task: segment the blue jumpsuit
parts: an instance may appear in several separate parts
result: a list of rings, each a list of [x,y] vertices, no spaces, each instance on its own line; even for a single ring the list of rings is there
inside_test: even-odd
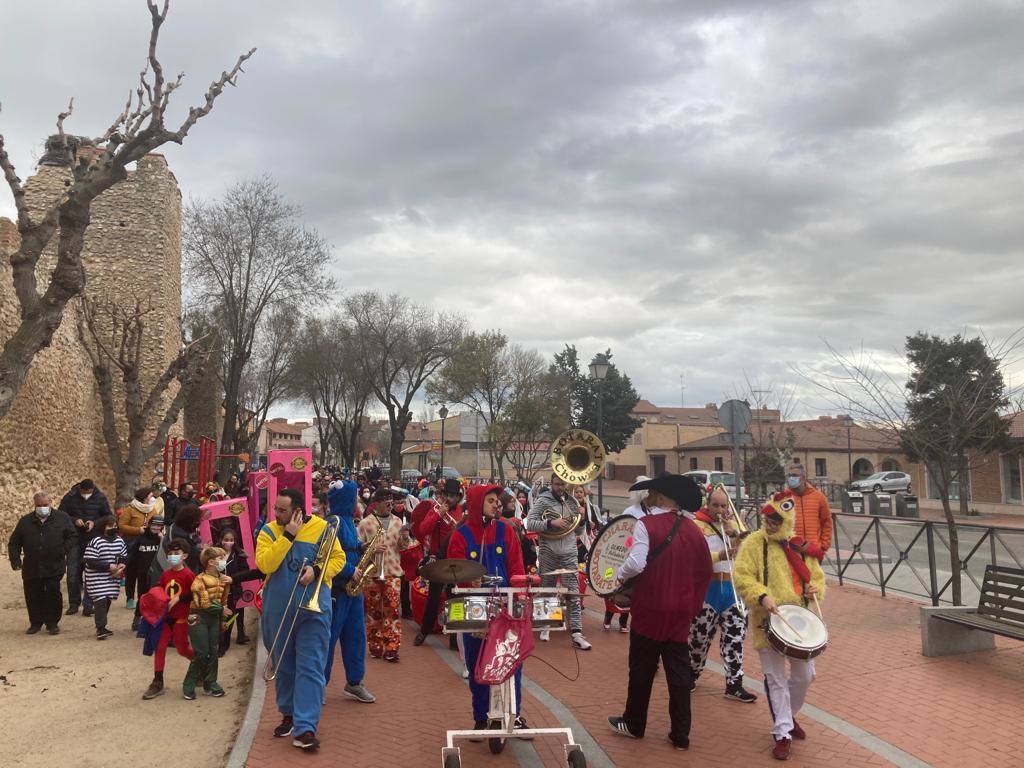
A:
[[[268,576],[263,592],[262,639],[268,650],[281,623],[285,622],[278,642],[280,647],[293,616],[298,613],[291,639],[278,654],[275,693],[277,707],[281,714],[293,717],[293,732],[297,735],[309,732],[316,733],[323,699],[332,610],[330,591],[332,578],[343,567],[345,554],[337,541],[325,567],[324,585],[319,594],[320,613],[300,610],[296,607],[309,592],[300,585],[295,591],[296,600],[286,612],[285,608],[304,557],[310,565],[315,558],[321,536],[327,523],[319,517],[311,517],[302,527],[291,542],[282,527],[274,520],[263,526],[256,541],[256,566]]]
[[[353,574],[362,554],[363,546],[359,539],[353,516],[358,487],[353,481],[344,481],[340,487],[334,486],[327,492],[331,514],[340,517],[339,540],[346,555],[346,565],[335,579],[336,585],[332,592],[333,604],[333,617],[325,671],[327,683],[331,678],[336,646],[340,642],[347,684],[358,685],[364,680],[365,668],[366,642],[364,600],[362,592],[352,598],[345,593],[344,586]]]
[[[498,525],[495,535],[495,543],[486,545],[481,556],[480,547],[468,525],[464,525],[456,530],[465,538],[467,555],[474,560],[478,559],[485,568],[488,575],[499,576],[503,579],[500,586],[508,586],[508,577],[504,554],[496,550],[502,549],[506,524],[502,521],[498,520],[491,524]],[[474,721],[488,720],[490,686],[477,683],[475,677],[475,669],[484,638],[477,638],[468,633],[463,635],[463,640],[466,664],[470,672],[469,686],[471,691]],[[521,664],[515,671],[516,715],[520,713],[522,668]]]

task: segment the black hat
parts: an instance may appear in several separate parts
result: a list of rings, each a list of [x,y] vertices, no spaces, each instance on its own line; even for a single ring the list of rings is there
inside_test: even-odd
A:
[[[663,494],[677,503],[682,510],[695,512],[701,508],[703,500],[702,494],[699,486],[691,477],[679,474],[664,474],[656,478],[646,480],[633,484],[628,491],[651,490]]]
[[[452,478],[445,478],[442,484],[441,493],[448,495],[462,495],[463,491],[462,486],[458,479]]]

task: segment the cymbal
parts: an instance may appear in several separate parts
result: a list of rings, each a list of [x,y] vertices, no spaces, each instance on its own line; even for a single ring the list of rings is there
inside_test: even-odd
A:
[[[479,563],[463,559],[441,559],[422,567],[419,574],[429,581],[447,584],[454,584],[473,581],[480,578],[486,573],[486,569]]]
[[[578,573],[577,569],[565,568],[542,573],[541,575],[544,576],[573,575]]]

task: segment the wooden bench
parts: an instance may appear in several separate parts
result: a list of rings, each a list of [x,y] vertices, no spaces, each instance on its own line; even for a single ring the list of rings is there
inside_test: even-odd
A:
[[[990,564],[986,568],[978,608],[960,607],[948,608],[923,606],[921,612],[922,654],[926,656],[940,656],[995,648],[994,636],[999,635],[1024,641],[1024,569]]]

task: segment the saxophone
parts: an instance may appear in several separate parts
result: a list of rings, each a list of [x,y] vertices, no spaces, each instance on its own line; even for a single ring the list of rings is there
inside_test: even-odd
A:
[[[377,530],[366,545],[357,567],[360,572],[360,577],[357,581],[353,576],[345,586],[345,591],[348,596],[353,597],[360,594],[370,579],[372,574],[378,567],[375,561],[377,544],[385,532],[384,526],[379,526]]]

